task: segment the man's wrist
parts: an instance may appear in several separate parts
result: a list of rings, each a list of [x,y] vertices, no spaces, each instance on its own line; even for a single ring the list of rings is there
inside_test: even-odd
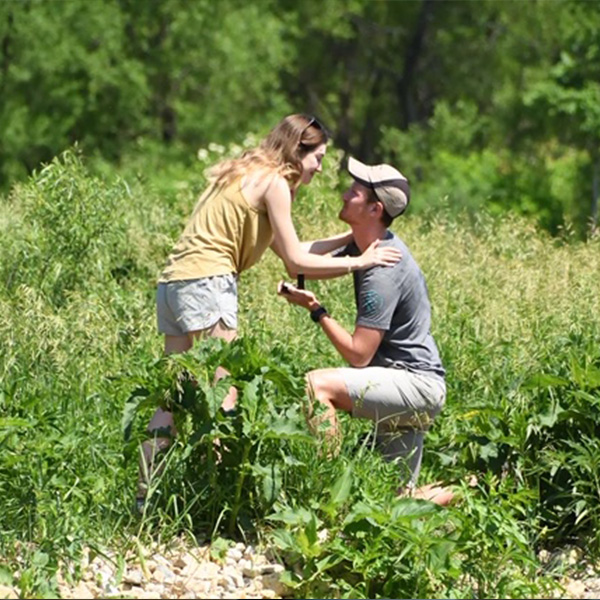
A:
[[[324,306],[320,305],[318,305],[318,306],[310,311],[310,316],[312,320],[316,323],[319,323],[322,317],[329,314],[327,310]]]
[[[321,303],[317,300],[316,299],[314,300],[309,301],[307,308],[308,308],[309,312],[311,312],[315,310],[321,306]]]

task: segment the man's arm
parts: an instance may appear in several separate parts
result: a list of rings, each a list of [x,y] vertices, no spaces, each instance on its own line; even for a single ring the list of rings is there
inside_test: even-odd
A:
[[[313,292],[306,290],[300,290],[290,284],[280,285],[278,293],[286,298],[289,302],[303,307],[310,311],[312,316],[318,317],[318,322],[327,336],[341,356],[353,367],[365,367],[370,363],[384,336],[384,330],[377,329],[361,326],[357,326],[352,334],[347,331],[325,311],[319,315],[317,311],[322,307]]]

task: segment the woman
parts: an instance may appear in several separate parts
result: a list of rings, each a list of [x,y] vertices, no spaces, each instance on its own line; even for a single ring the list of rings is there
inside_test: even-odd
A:
[[[400,259],[399,252],[391,248],[378,248],[375,242],[359,257],[340,257],[322,256],[350,242],[351,234],[347,233],[307,244],[299,242],[291,217],[291,206],[300,185],[308,185],[316,173],[321,172],[329,135],[316,119],[298,113],[284,118],[257,147],[246,152],[239,158],[223,161],[209,171],[210,185],[198,202],[159,279],[157,294],[157,314],[159,331],[165,335],[165,354],[183,352],[191,348],[195,339],[205,336],[214,336],[230,341],[236,337],[237,323],[237,279],[239,274],[256,263],[269,245],[283,261],[290,276],[300,273],[317,278],[337,276],[378,265],[392,265]],[[143,505],[149,476],[153,471],[154,455],[168,447],[175,430],[172,413],[158,408],[147,429],[154,437],[144,442],[140,469],[140,484],[138,490],[138,506]],[[230,410],[235,404],[237,392],[232,386],[223,403],[223,410]],[[228,373],[220,367],[214,377],[219,380]]]

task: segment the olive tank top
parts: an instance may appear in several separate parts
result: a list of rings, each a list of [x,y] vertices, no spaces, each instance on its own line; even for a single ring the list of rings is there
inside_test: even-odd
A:
[[[228,185],[217,187],[213,185],[199,199],[183,232],[169,256],[165,267],[159,278],[159,283],[165,283],[233,273],[238,274],[248,269],[258,261],[272,241],[273,233],[266,209],[259,210],[251,206],[243,196],[240,177]]]

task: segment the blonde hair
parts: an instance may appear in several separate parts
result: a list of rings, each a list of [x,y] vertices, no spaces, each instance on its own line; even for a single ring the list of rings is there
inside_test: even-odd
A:
[[[219,162],[208,171],[208,177],[212,184],[218,186],[227,185],[244,174],[258,170],[265,170],[271,173],[281,174],[287,181],[291,190],[295,190],[299,185],[302,172],[301,160],[311,151],[320,145],[328,142],[329,134],[321,124],[313,117],[302,114],[292,114],[281,120],[261,142],[258,147],[246,151],[238,158],[230,159]]]

